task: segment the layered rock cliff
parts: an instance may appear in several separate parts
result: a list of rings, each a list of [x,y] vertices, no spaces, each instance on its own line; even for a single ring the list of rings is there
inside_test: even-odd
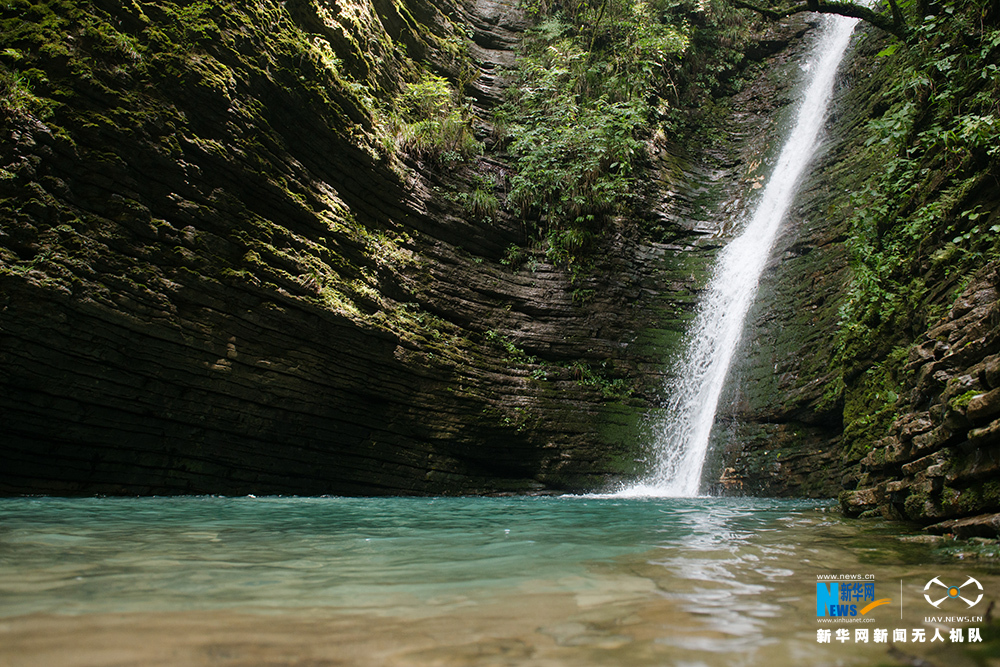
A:
[[[676,136],[647,129],[641,163],[643,187],[632,209],[605,222],[582,264],[560,258],[507,198],[516,161],[492,124],[530,20],[514,2],[425,0],[331,3],[311,1],[240,3],[13,0],[0,9],[0,216],[0,410],[2,417],[0,493],[299,493],[304,494],[491,493],[605,488],[645,468],[646,418],[655,410],[709,263],[769,172],[814,19],[760,25],[733,15],[722,34],[710,25],[701,6],[681,6],[691,48],[666,74],[673,96],[656,107]],[[717,430],[712,474],[722,492],[842,497],[846,511],[913,519],[955,532],[987,531],[1000,507],[992,482],[995,438],[997,155],[986,103],[997,87],[992,13],[962,41],[944,43],[928,29],[903,48],[868,28],[843,74],[827,139],[766,274]],[[426,150],[396,112],[416,81],[455,93],[447,118],[458,137],[445,149]]]
[[[559,362],[618,363],[620,344],[635,319],[611,317],[603,303],[626,300],[613,293],[586,309],[574,306],[564,273],[547,265],[530,275],[515,275],[497,262],[521,231],[510,219],[482,225],[438,194],[469,176],[466,164],[450,175],[399,162],[377,143],[372,98],[392,96],[401,87],[400,73],[426,60],[446,73],[458,63],[466,26],[446,17],[458,7],[399,3],[340,5],[264,2],[247,8],[235,4],[139,3],[124,6],[46,3],[6,10],[7,42],[35,72],[32,90],[53,103],[52,111],[7,109],[2,328],[5,492],[110,493],[453,493],[581,486],[627,469],[629,460],[609,442],[590,442],[596,423],[626,420],[626,408],[609,406]],[[510,7],[480,19],[479,49],[507,50],[520,19]],[[608,258],[609,273],[629,273],[629,258],[620,244]],[[20,11],[34,26],[12,36]],[[546,353],[551,369],[527,360],[535,352]]]
[[[803,189],[761,287],[759,303],[748,327],[743,360],[736,370],[724,423],[726,439],[720,448],[721,487],[730,491],[783,495],[839,496],[847,514],[913,520],[940,532],[996,535],[995,461],[997,448],[994,398],[998,327],[996,280],[1000,179],[996,151],[990,148],[996,137],[997,13],[968,4],[957,11],[929,16],[909,43],[900,43],[867,27],[861,30],[853,59],[846,65],[825,148]],[[969,128],[980,121],[990,128],[982,136]]]
[[[899,403],[901,416],[892,424],[886,437],[876,441],[853,473],[858,487],[843,494],[842,505],[851,515],[872,514],[934,523],[928,529],[938,533],[953,533],[963,537],[1000,535],[1000,372],[1000,266],[994,263],[981,270],[944,316],[911,347],[905,368],[906,377]]]
[[[679,158],[679,149],[659,147],[649,166],[657,184],[644,215],[660,226],[657,240],[621,220],[601,239],[588,272],[551,261],[509,209],[481,210],[467,196],[482,186],[502,200],[508,167],[501,147],[490,149],[490,107],[497,102],[526,19],[512,2],[389,2],[129,3],[14,0],[2,7],[3,127],[0,155],[0,385],[2,493],[289,493],[312,494],[484,493],[604,487],[640,468],[642,415],[656,403],[668,357],[689,315],[718,224],[700,213],[699,197],[708,189],[732,191],[743,176],[727,152]],[[481,155],[431,156],[386,145],[385,111],[420,71],[432,71],[473,97],[473,129],[488,149]]]

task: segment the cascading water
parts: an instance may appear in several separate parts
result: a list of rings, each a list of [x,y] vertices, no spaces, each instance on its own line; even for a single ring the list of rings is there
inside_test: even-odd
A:
[[[781,223],[789,208],[802,176],[819,143],[819,137],[833,89],[836,72],[848,45],[857,20],[852,18],[824,16],[822,32],[813,51],[808,68],[811,78],[805,90],[794,126],[786,141],[770,179],[753,214],[738,237],[732,240],[720,254],[688,339],[685,355],[675,371],[664,423],[660,427],[654,447],[656,465],[647,479],[621,492],[625,496],[692,496],[698,494],[703,466],[721,392],[744,326],[745,317],[753,301],[759,280]]]

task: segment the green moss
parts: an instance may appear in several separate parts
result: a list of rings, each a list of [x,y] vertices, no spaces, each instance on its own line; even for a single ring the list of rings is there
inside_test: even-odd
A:
[[[906,516],[913,520],[927,519],[927,510],[931,502],[930,496],[924,492],[916,492],[909,495],[904,502],[904,511]]]
[[[872,455],[872,461],[874,466],[881,466],[885,464],[887,459],[887,449],[883,447],[875,450]]]
[[[633,407],[617,403],[605,406],[601,414],[599,432],[602,445],[601,454],[605,456],[605,466],[608,471],[623,477],[633,478],[644,471],[649,451],[636,450],[636,433],[641,433],[645,423],[649,416],[646,407]]]
[[[822,413],[833,412],[839,408],[842,412],[842,404],[846,388],[842,374],[836,374],[831,381],[827,383],[821,396],[816,405],[817,412]]]
[[[964,414],[968,406],[972,399],[983,394],[983,390],[980,389],[976,390],[970,390],[954,398],[949,402],[949,406],[953,409],[963,414]]]
[[[958,513],[965,515],[972,515],[997,510],[1000,506],[1000,482],[994,481],[979,481],[959,490],[953,491],[955,500],[952,504]]]
[[[891,426],[898,417],[897,404],[902,387],[900,376],[907,357],[908,349],[901,347],[894,350],[887,358],[872,366],[845,387],[844,398],[844,462],[852,462],[862,459],[873,447],[875,442],[888,435]]]

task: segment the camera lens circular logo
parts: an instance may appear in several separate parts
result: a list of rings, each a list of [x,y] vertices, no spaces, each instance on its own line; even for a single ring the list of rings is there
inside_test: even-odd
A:
[[[945,584],[936,577],[927,582],[924,588],[924,597],[928,603],[937,608],[945,601],[951,599],[959,599],[966,603],[970,608],[979,603],[983,596],[983,587],[975,578],[969,577],[966,582],[959,586],[950,586]],[[943,592],[931,587],[936,585],[946,589],[944,596],[936,600],[933,599],[931,594],[938,595]],[[970,589],[974,586],[978,591],[978,596],[973,600],[968,599],[977,592]],[[963,590],[967,592],[963,596]]]

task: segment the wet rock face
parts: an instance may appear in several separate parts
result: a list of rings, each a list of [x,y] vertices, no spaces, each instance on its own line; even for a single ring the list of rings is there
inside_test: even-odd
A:
[[[883,167],[878,154],[861,148],[871,137],[870,119],[882,117],[894,72],[873,65],[881,41],[868,32],[858,43],[840,76],[846,85],[836,92],[827,138],[810,176],[804,183],[762,281],[743,341],[743,354],[732,371],[729,393],[722,407],[714,474],[721,492],[839,497],[847,514],[894,517],[933,525],[934,531],[996,536],[995,440],[997,412],[995,374],[998,326],[995,263],[977,273],[942,262],[898,260],[926,282],[926,294],[908,303],[907,316],[870,334],[863,342],[837,333],[851,330],[851,321],[841,324],[841,308],[851,301],[850,220],[858,203],[850,195],[864,190]],[[935,206],[946,191],[932,178],[914,208]],[[991,196],[976,194],[985,209],[996,205]],[[967,289],[958,297],[958,283],[972,279]],[[950,234],[936,240],[947,246]]]
[[[840,296],[847,279],[847,255],[843,245],[843,221],[827,213],[836,209],[843,192],[829,186],[830,179],[840,178],[846,146],[836,138],[850,135],[852,127],[864,122],[864,105],[856,105],[841,87],[837,92],[833,107],[851,110],[834,119],[812,169],[802,185],[765,268],[720,405],[705,480],[716,492],[772,496],[834,497],[840,490],[840,406],[824,397],[833,376],[829,369],[833,349],[828,343],[835,330]],[[794,82],[801,80],[800,60],[811,44],[808,32],[796,48],[778,52],[774,58],[785,88],[774,90],[775,84],[763,79],[760,89],[746,91],[750,102],[795,97]],[[758,188],[769,174],[768,166],[779,149],[788,119],[784,123],[772,121],[771,133],[757,136]],[[753,203],[751,183],[748,205]],[[848,60],[844,67],[858,67]]]
[[[0,493],[115,494],[211,493],[392,494],[490,493],[599,488],[635,471],[640,417],[655,400],[663,379],[662,360],[683,330],[706,257],[691,259],[687,244],[642,242],[624,233],[606,238],[593,271],[580,278],[529,248],[519,263],[508,261],[507,249],[525,242],[522,223],[501,212],[489,221],[470,212],[459,196],[476,176],[505,166],[487,159],[444,166],[386,154],[376,138],[374,118],[357,88],[389,98],[399,90],[398,71],[419,55],[446,73],[462,65],[444,47],[463,20],[472,26],[471,61],[480,71],[467,90],[477,99],[481,133],[525,19],[512,4],[374,3],[345,18],[334,4],[291,2],[200,7],[193,46],[174,43],[177,18],[157,2],[107,3],[61,17],[60,48],[43,49],[27,34],[18,45],[48,77],[46,92],[66,101],[48,115],[33,108],[8,113],[0,144],[0,216],[0,411],[2,418]],[[663,219],[690,238],[678,221],[691,214],[682,204]],[[85,78],[66,66],[80,56],[95,64]],[[697,165],[674,176],[681,181],[705,172]]]
[[[871,450],[844,479],[850,489],[841,495],[841,504],[849,515],[875,514],[893,518],[903,518],[930,525],[929,531],[967,536],[997,535],[997,512],[1000,508],[1000,338],[1000,267],[994,262],[979,273],[942,320],[922,336],[911,349],[906,371],[905,393],[899,400],[899,416],[886,438],[873,443]]]

